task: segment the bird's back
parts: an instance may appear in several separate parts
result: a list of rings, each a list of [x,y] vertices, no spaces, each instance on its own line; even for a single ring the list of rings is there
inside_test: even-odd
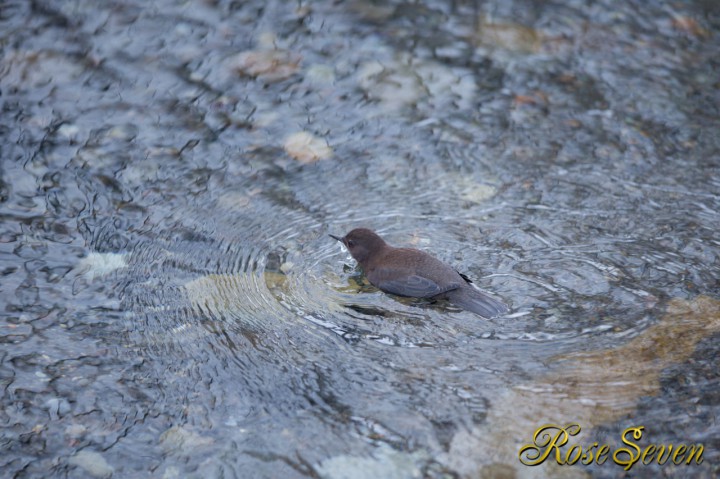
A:
[[[383,252],[365,265],[365,274],[372,284],[384,291],[403,296],[420,297],[432,297],[460,287],[466,282],[454,269],[428,254],[418,250],[409,248],[397,248],[387,247]]]

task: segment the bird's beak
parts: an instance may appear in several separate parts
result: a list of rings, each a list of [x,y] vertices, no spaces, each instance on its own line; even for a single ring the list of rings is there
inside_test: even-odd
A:
[[[329,236],[334,239],[344,244],[344,239],[340,237],[335,236],[331,234]]]

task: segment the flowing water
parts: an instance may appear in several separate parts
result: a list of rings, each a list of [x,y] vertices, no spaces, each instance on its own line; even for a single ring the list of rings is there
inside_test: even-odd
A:
[[[5,477],[250,477],[285,478],[626,477],[621,464],[558,466],[553,456],[541,465],[524,466],[517,454],[542,424],[579,425],[583,431],[570,443],[620,446],[626,428],[644,426],[641,444],[703,444],[703,463],[633,465],[633,477],[716,477],[720,472],[720,236],[720,10],[714,2],[609,1],[241,2],[92,2],[67,0],[52,2],[6,1],[0,9],[0,392],[0,476]],[[372,288],[341,245],[330,238],[360,226],[375,228],[388,242],[429,251],[511,305],[510,314],[488,321],[447,304],[393,297]]]

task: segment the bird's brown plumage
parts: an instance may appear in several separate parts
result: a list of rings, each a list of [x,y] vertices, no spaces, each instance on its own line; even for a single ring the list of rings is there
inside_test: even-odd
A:
[[[344,237],[331,236],[345,245],[355,260],[359,263],[370,283],[385,292],[408,297],[447,299],[458,306],[489,318],[508,312],[508,307],[503,303],[478,290],[467,277],[458,273],[455,269],[426,253],[415,249],[407,248],[395,248],[387,244],[381,237],[371,230],[364,228],[359,228],[351,231]]]

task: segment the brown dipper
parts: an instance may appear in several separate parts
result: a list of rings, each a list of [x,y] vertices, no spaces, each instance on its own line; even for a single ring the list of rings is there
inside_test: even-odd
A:
[[[491,318],[507,312],[508,308],[505,304],[480,291],[473,285],[469,278],[427,253],[412,248],[396,248],[389,245],[373,231],[365,228],[351,230],[345,237],[330,236],[344,244],[354,259],[359,263],[370,283],[384,292],[407,297],[441,299],[445,299],[462,308],[487,318]]]

